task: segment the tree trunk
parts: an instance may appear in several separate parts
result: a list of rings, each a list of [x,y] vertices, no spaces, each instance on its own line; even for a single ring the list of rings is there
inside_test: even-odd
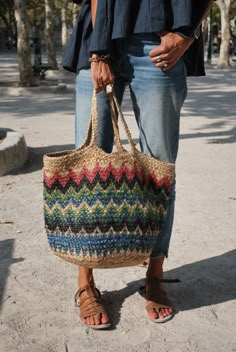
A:
[[[78,6],[79,5],[75,4],[74,3],[72,12],[73,16],[73,28],[75,26],[78,16]]]
[[[230,64],[230,59],[229,61],[230,55],[230,19],[229,14],[231,2],[231,0],[217,0],[217,2],[216,2],[220,9],[221,13],[221,39],[220,52],[218,62],[218,66],[221,67],[228,67]]]
[[[67,12],[68,0],[63,0],[61,12],[61,14],[62,29],[61,36],[62,45],[63,53],[67,45],[68,37],[67,17]]]
[[[28,22],[26,10],[26,0],[15,0],[15,15],[17,27],[17,47],[19,67],[19,85],[27,87],[27,86],[31,86],[35,85],[35,82],[32,71],[31,58],[31,51],[29,43]]]
[[[53,0],[45,0],[45,32],[47,48],[48,62],[48,64],[52,66],[53,69],[57,69],[56,48],[55,44],[54,27],[53,23],[54,13],[54,5]]]

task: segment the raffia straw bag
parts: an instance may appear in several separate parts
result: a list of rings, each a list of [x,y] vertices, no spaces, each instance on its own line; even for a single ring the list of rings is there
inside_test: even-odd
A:
[[[136,148],[116,98],[113,93],[109,94],[113,127],[115,139],[116,151],[107,153],[97,146],[98,134],[97,109],[96,94],[93,98],[90,124],[85,142],[80,149],[48,154],[44,156],[44,212],[46,228],[49,244],[56,255],[69,262],[90,268],[107,268],[131,266],[136,265],[149,257],[166,216],[171,188],[174,176],[174,165],[166,163],[142,153]],[[121,121],[127,136],[131,151],[125,150],[121,143],[116,116],[116,110]]]

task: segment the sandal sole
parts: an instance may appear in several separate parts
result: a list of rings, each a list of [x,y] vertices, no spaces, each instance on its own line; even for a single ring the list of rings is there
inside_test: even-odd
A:
[[[111,324],[110,323],[108,324],[90,325],[85,323],[82,323],[82,325],[90,329],[97,330],[103,330],[107,329],[111,327]]]
[[[148,315],[148,317],[152,322],[157,323],[164,323],[172,319],[174,319],[172,318],[176,315],[174,314],[172,314],[164,318],[158,318],[154,319],[156,318],[150,318]]]

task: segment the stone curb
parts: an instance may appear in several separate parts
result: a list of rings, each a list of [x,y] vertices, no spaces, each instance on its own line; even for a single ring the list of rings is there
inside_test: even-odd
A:
[[[23,134],[14,131],[10,131],[2,129],[2,131],[6,131],[6,137],[0,145],[0,176],[4,175],[15,169],[23,166],[27,160],[28,156],[28,151],[24,136]]]

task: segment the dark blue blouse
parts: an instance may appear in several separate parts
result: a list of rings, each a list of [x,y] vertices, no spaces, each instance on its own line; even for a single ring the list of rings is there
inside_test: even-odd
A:
[[[63,64],[64,68],[72,71],[77,72],[82,68],[89,68],[89,64],[88,59],[91,52],[109,52],[113,39],[123,38],[132,33],[142,33],[168,31],[177,32],[184,36],[192,36],[199,24],[210,1],[204,0],[98,0],[97,12],[94,29],[92,29],[91,18],[91,0],[83,0],[82,3],[80,15],[69,42],[65,55]],[[187,69],[189,75],[204,75],[203,54],[203,47],[202,38],[196,40],[189,50],[185,53],[185,58]],[[80,3],[80,0],[74,0],[75,3]]]

